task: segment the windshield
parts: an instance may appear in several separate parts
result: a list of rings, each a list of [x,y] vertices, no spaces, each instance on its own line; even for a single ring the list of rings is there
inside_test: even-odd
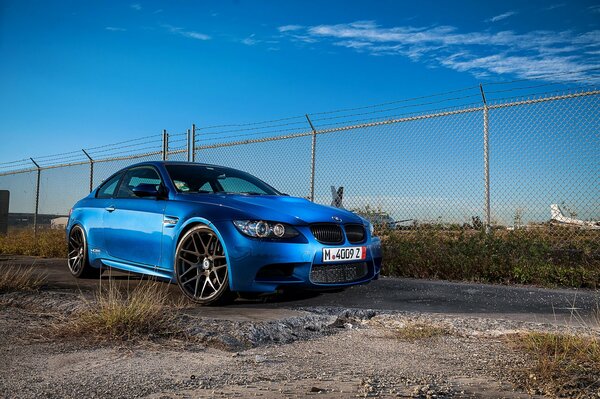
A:
[[[216,193],[224,193],[254,195],[280,195],[280,193],[272,187],[253,176],[244,172],[233,169],[199,165],[166,165],[166,168],[176,189],[182,193],[203,193],[207,194]]]

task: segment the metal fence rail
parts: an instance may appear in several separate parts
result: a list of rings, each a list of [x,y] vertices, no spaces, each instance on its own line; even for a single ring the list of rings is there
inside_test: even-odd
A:
[[[527,99],[487,100],[482,87],[480,94],[448,94],[444,100],[470,101],[452,109],[425,108],[444,101],[420,102],[418,112],[407,113],[412,105],[400,101],[368,107],[293,117],[271,121],[200,128],[195,125],[183,132],[169,132],[56,155],[0,163],[0,189],[11,191],[12,227],[46,227],[53,216],[66,215],[74,202],[88,193],[113,172],[132,163],[147,160],[171,160],[205,162],[243,169],[267,181],[284,192],[328,205],[335,201],[339,188],[343,186],[343,196],[337,198],[343,206],[363,214],[384,227],[408,231],[424,228],[488,230],[534,229],[562,222],[550,210],[551,203],[559,205],[565,217],[579,221],[596,221],[600,219],[600,128],[600,90],[591,89],[558,94],[552,93]],[[570,229],[558,229],[553,233],[571,237],[593,228],[591,223],[582,223]]]

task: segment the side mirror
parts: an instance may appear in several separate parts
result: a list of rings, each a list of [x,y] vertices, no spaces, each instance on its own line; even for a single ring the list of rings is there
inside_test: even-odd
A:
[[[161,190],[157,190],[156,185],[150,184],[139,184],[139,185],[132,189],[133,193],[138,197],[158,197],[162,194]]]

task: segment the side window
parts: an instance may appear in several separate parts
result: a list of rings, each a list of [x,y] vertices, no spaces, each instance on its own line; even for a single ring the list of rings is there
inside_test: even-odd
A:
[[[119,187],[119,190],[116,196],[118,198],[139,198],[133,192],[134,188],[141,184],[150,184],[155,185],[157,190],[160,188],[161,180],[157,172],[154,168],[147,166],[148,167],[143,166],[138,168],[130,169],[125,175]]]
[[[102,184],[97,193],[95,198],[111,198],[114,194],[120,178],[122,177],[122,174],[118,174]]]
[[[214,193],[214,191],[210,183],[210,182],[206,181],[198,190],[199,192],[206,193]]]

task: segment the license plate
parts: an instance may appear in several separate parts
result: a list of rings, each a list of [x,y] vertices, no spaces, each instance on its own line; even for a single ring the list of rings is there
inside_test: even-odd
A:
[[[323,262],[333,262],[353,260],[362,260],[366,259],[366,247],[342,247],[338,248],[323,248],[322,253],[322,258]]]

